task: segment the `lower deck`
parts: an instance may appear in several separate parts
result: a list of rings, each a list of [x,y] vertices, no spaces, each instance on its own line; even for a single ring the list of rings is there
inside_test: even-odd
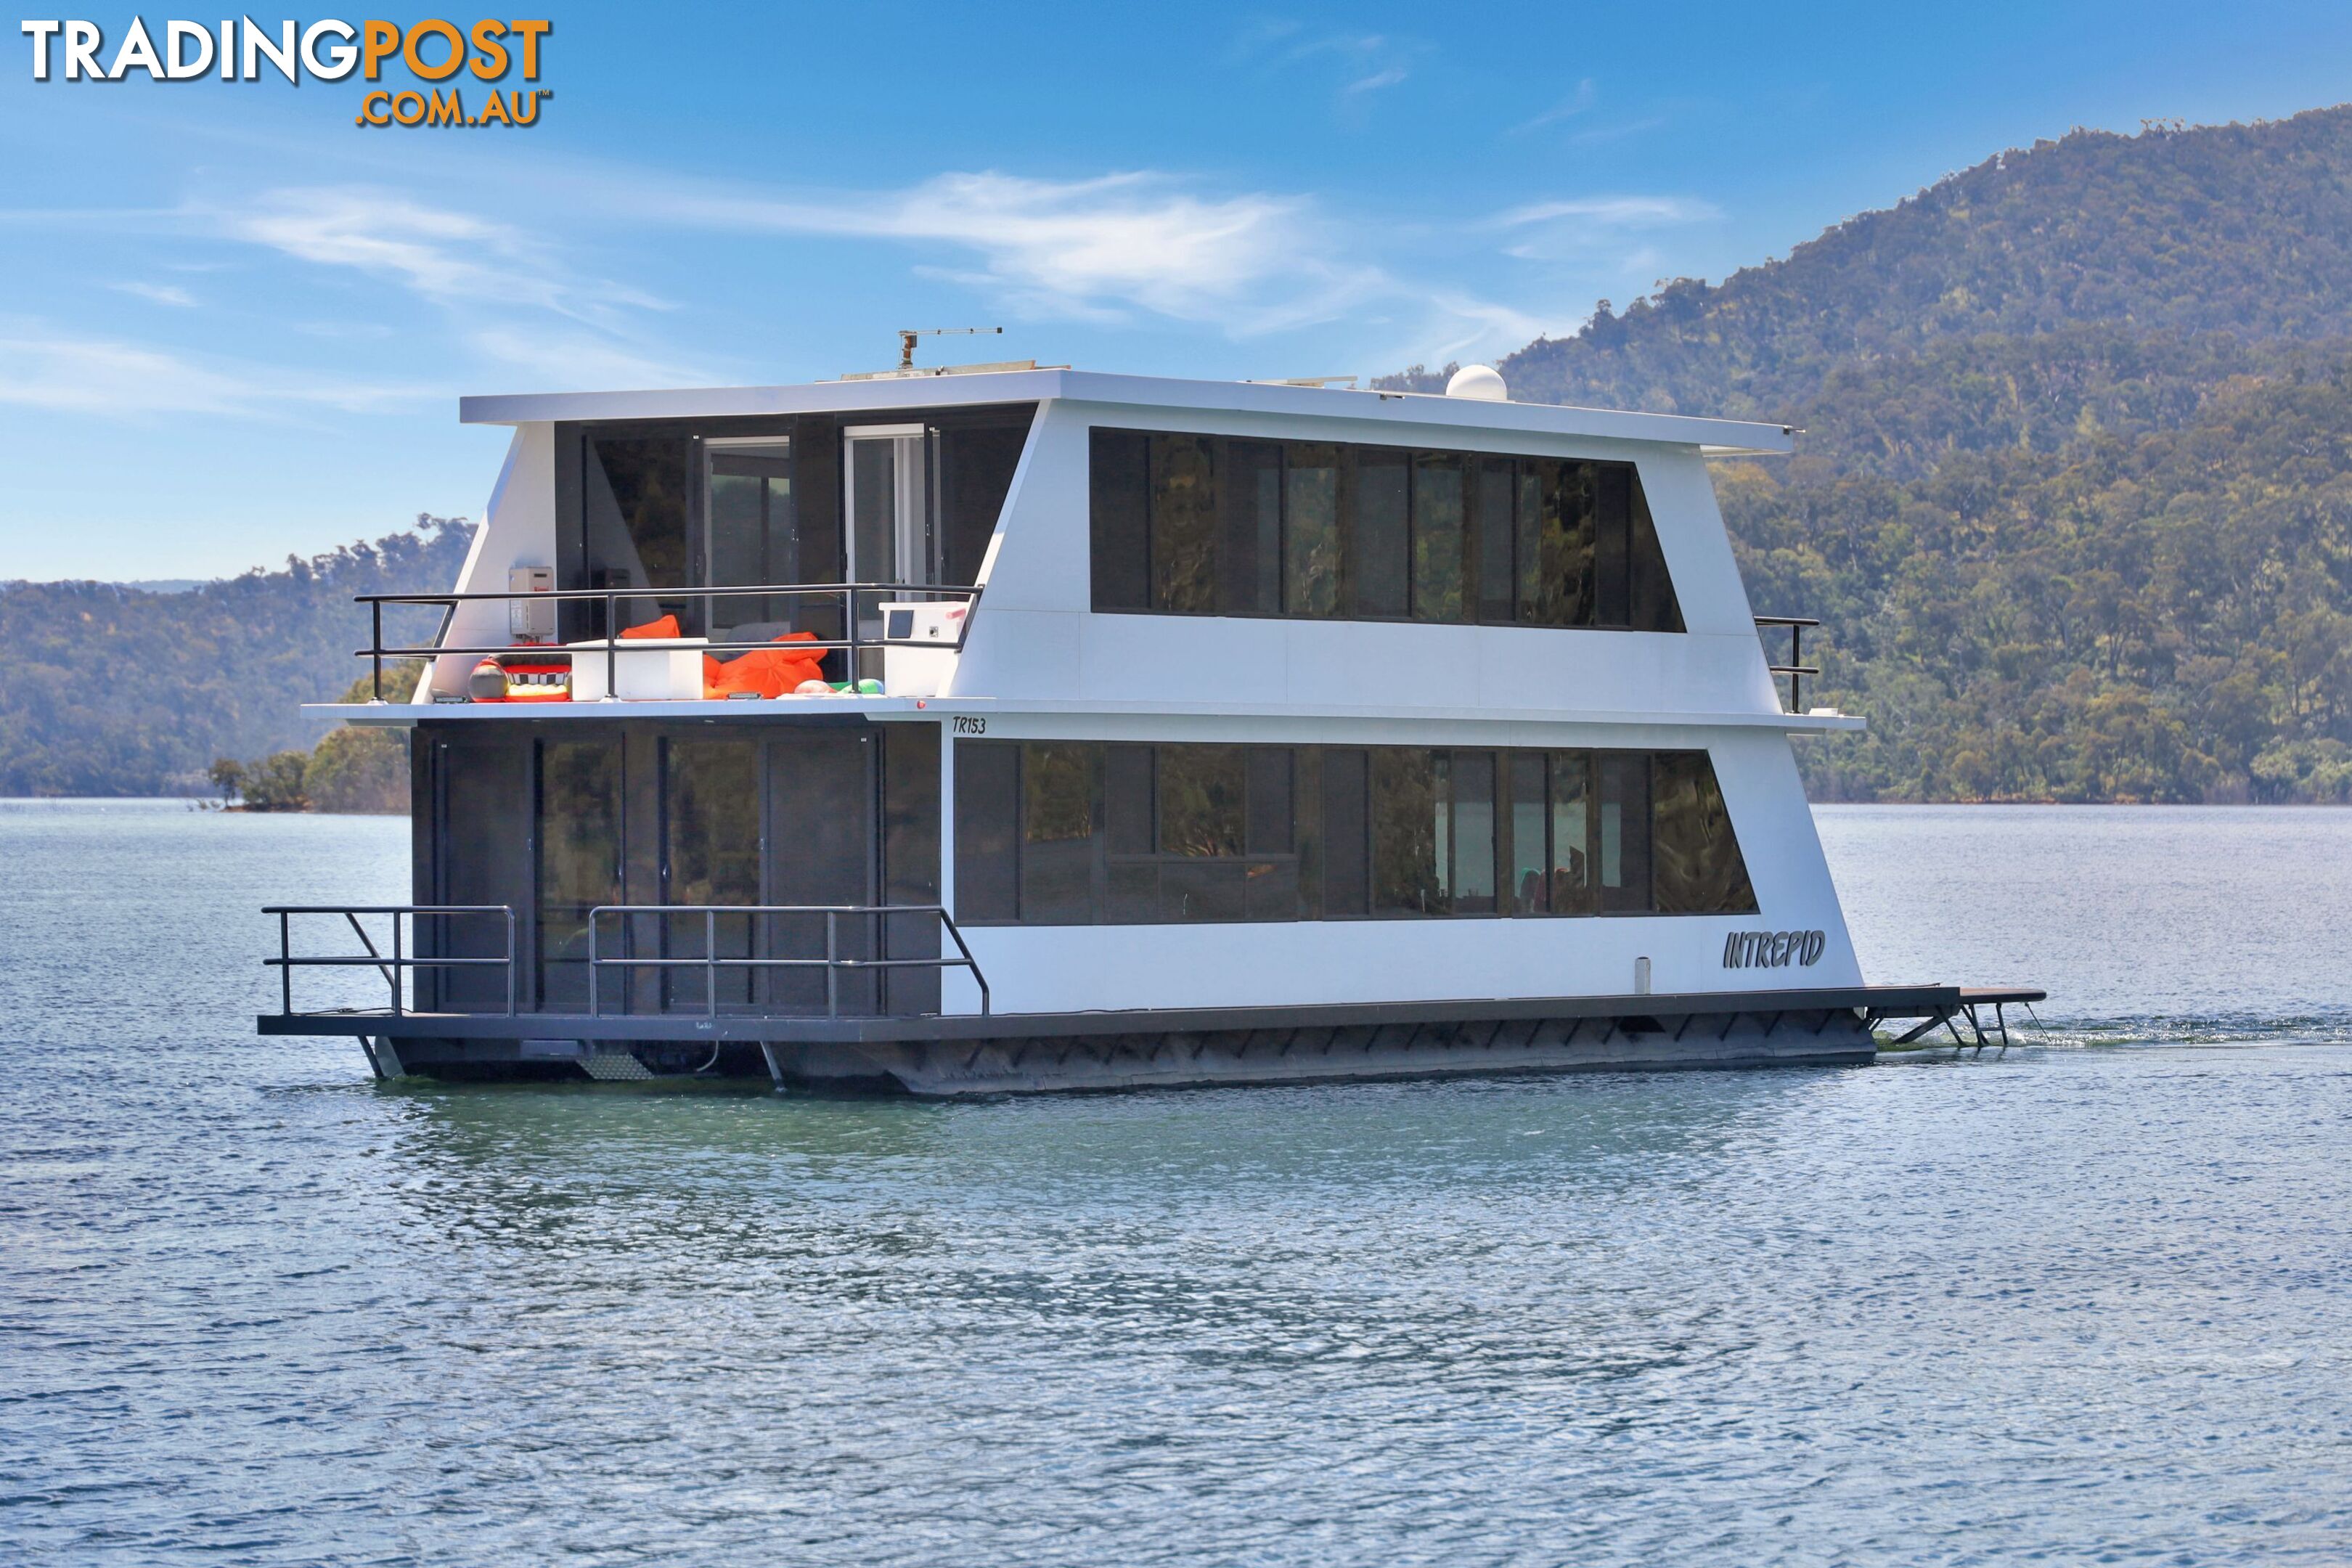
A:
[[[1874,1058],[1881,1023],[1911,1022],[1906,1040],[1940,1027],[1960,1045],[2007,1044],[2005,1005],[2041,1000],[2040,990],[1878,986],[1826,990],[1339,1005],[946,1016],[668,1017],[540,1015],[525,1016],[369,1012],[262,1016],[263,1035],[346,1035],[361,1041],[377,1074],[463,1080],[767,1077],[782,1087],[864,1089],[939,1096],[1137,1088],[1286,1083],[1575,1070],[1863,1065]]]

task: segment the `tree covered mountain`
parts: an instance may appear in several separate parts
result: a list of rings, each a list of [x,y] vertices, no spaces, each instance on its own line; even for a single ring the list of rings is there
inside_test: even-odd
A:
[[[464,521],[419,516],[415,529],[232,578],[166,594],[90,581],[0,585],[0,795],[105,795],[204,793],[208,767],[217,757],[257,757],[314,744],[331,726],[299,713],[299,704],[333,700],[351,685],[369,625],[355,594],[446,591],[456,580],[472,533]],[[437,611],[418,608],[386,612],[387,640],[423,639],[438,622]]]
[[[1796,458],[1720,465],[1723,505],[1759,611],[1820,615],[1822,679],[1808,690],[1872,719],[1871,735],[1800,749],[1821,798],[2352,799],[2352,107],[2276,121],[2118,135],[2084,131],[2000,156],[1717,284],[1676,279],[1618,314],[1606,301],[1575,337],[1536,342],[1500,364],[1517,398],[1767,419],[1801,429]],[[1389,384],[1433,390],[1443,379],[1416,368]]]

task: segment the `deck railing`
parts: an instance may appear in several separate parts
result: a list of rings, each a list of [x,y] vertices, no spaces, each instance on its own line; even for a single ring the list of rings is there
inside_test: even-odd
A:
[[[406,1013],[404,980],[409,970],[502,966],[505,972],[505,1014],[517,1014],[517,916],[512,905],[376,905],[373,906],[267,906],[262,912],[278,917],[280,949],[277,957],[264,960],[265,966],[277,969],[280,973],[282,1015],[294,1016],[293,973],[297,968],[373,968],[383,977],[389,989],[389,1012],[395,1016]],[[440,919],[501,917],[505,950],[498,956],[420,956],[415,951],[414,922],[417,916]],[[292,920],[301,916],[341,916],[357,937],[364,952],[298,957],[292,950]],[[362,916],[390,916],[390,952],[380,950],[361,920]]]
[[[371,606],[372,633],[369,646],[355,651],[355,657],[372,660],[373,701],[383,702],[384,661],[415,658],[510,656],[530,651],[576,658],[602,653],[606,662],[604,691],[617,692],[617,666],[621,654],[688,648],[705,652],[766,646],[754,643],[713,643],[704,639],[621,638],[620,606],[625,603],[672,603],[737,599],[828,600],[845,634],[841,637],[799,639],[788,646],[800,651],[845,650],[846,676],[856,681],[861,649],[890,646],[934,647],[961,651],[971,623],[969,608],[953,644],[861,634],[861,610],[870,612],[881,600],[978,603],[979,587],[911,584],[851,583],[677,588],[624,587],[577,590],[452,592],[356,595],[355,602]],[[455,647],[446,642],[458,606],[476,602],[601,605],[604,612],[604,636],[565,641]],[[443,626],[433,646],[386,646],[383,628],[385,605],[444,605]]]
[[[1770,674],[1776,678],[1786,675],[1789,679],[1788,712],[1804,713],[1801,697],[1801,682],[1804,677],[1820,675],[1820,667],[1803,664],[1801,653],[1801,633],[1804,628],[1818,626],[1822,624],[1818,618],[1807,617],[1758,616],[1752,618],[1759,631],[1786,627],[1789,633],[1789,653],[1787,662],[1768,665]]]
[[[704,1011],[714,1017],[719,1012],[720,973],[823,970],[826,1017],[840,1016],[843,976],[900,971],[969,969],[979,992],[981,1015],[990,1014],[990,985],[955,922],[941,905],[599,905],[589,911],[587,925],[588,1014],[604,1014],[601,977],[606,970],[622,970],[621,1016],[635,1016],[626,972],[698,970],[704,975]],[[417,1011],[405,999],[408,972],[495,967],[504,971],[504,1016],[516,1017],[523,993],[517,910],[510,905],[373,905],[365,906],[267,906],[263,912],[278,919],[280,951],[263,964],[280,973],[282,1016],[295,1017],[294,971],[310,968],[373,968],[387,983],[387,1013],[398,1017]],[[822,918],[825,933],[823,956],[722,956],[719,949],[719,920],[737,918]],[[631,916],[664,918],[686,917],[699,919],[703,952],[692,956],[662,955],[644,958],[631,952],[625,931],[618,954],[602,950],[599,940],[610,920]],[[888,958],[844,951],[844,920],[863,922],[877,936],[889,924],[925,917],[934,920],[954,945],[954,954]],[[420,953],[414,922],[421,917],[442,921],[440,942],[447,942],[448,921],[492,921],[503,938],[503,951],[494,955],[440,956]],[[363,952],[298,955],[292,941],[295,918],[324,916],[344,919]],[[378,946],[362,917],[390,917],[389,952]],[[887,951],[886,941],[854,943],[860,950]],[[656,1014],[678,1010],[658,1005]],[[777,1009],[774,1016],[800,1016]]]
[[[603,1014],[601,976],[608,968],[623,971],[624,1014],[630,1012],[628,974],[642,968],[656,971],[698,970],[702,973],[705,1010],[711,1016],[719,1015],[720,973],[822,969],[827,1017],[840,1016],[842,976],[906,970],[969,969],[979,990],[981,1015],[989,1015],[992,1003],[987,981],[950,915],[940,905],[722,905],[632,904],[597,906],[588,916],[589,1013]],[[720,956],[718,922],[722,918],[823,917],[825,936],[822,957]],[[958,956],[872,957],[844,954],[841,926],[844,916],[875,926],[897,917],[933,917],[955,945]],[[673,918],[701,916],[703,951],[699,955],[641,957],[632,953],[608,954],[601,947],[605,919],[634,916],[662,919],[665,935]]]

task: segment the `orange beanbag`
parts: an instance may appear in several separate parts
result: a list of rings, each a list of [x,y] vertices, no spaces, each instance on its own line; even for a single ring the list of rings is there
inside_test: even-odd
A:
[[[733,693],[754,693],[762,698],[774,698],[792,692],[803,681],[821,679],[822,650],[767,647],[745,654],[723,665],[707,655],[704,659],[705,696],[719,699]],[[815,641],[814,632],[791,632],[773,640],[778,643]]]
[[[672,640],[681,638],[680,626],[675,614],[667,614],[648,623],[625,628],[619,633],[620,639],[651,639]]]

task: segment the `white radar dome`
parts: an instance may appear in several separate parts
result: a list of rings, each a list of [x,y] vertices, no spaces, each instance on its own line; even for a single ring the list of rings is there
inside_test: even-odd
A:
[[[1449,379],[1445,390],[1449,396],[1499,402],[1509,401],[1505,379],[1491,366],[1481,364],[1461,366]]]

